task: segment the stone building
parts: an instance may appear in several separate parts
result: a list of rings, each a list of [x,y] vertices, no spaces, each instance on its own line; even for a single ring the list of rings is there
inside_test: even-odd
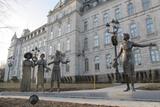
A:
[[[66,58],[70,59],[70,63],[66,65],[61,65],[61,69],[62,81],[66,82],[83,81],[93,81],[93,77],[96,77],[97,82],[104,82],[113,81],[115,78],[115,70],[112,66],[112,61],[114,58],[114,48],[111,43],[111,34],[107,33],[106,28],[106,23],[111,21],[113,19],[119,20],[120,24],[118,32],[119,45],[122,41],[122,35],[125,31],[131,34],[131,40],[140,43],[155,43],[158,45],[155,47],[139,48],[134,48],[135,67],[137,74],[136,73],[137,80],[148,80],[153,79],[158,80],[160,76],[160,52],[159,48],[160,44],[160,0],[60,0],[60,2],[56,5],[54,9],[49,12],[48,17],[48,22],[43,26],[32,32],[28,35],[22,36],[22,43],[20,53],[22,54],[19,56],[22,62],[22,57],[25,52],[30,51],[36,46],[40,48],[41,52],[46,53],[48,62],[50,61],[51,57],[55,52],[56,50],[60,50],[66,54]],[[42,33],[45,27],[45,32],[41,34],[37,33],[36,34],[33,32],[38,32],[42,27]],[[121,60],[120,62],[119,69],[120,73],[122,73]],[[46,73],[46,78],[50,79],[50,73]],[[123,78],[123,75],[120,76]],[[21,66],[21,64],[18,65]]]

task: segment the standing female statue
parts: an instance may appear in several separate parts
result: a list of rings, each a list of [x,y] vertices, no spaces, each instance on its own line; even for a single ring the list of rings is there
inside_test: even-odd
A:
[[[39,84],[42,88],[42,91],[44,91],[44,78],[45,68],[47,72],[49,69],[47,66],[47,61],[43,58],[45,58],[45,54],[41,54],[40,57],[40,59],[38,60],[36,65],[38,65],[37,80],[36,88],[38,92],[38,90]]]
[[[31,69],[34,65],[32,61],[30,60],[32,57],[32,53],[29,52],[24,55],[25,60],[23,61],[22,74],[22,79],[20,89],[23,93],[24,92],[30,91],[31,87]]]
[[[123,91],[129,91],[130,89],[129,83],[131,82],[132,90],[133,91],[135,91],[134,84],[135,77],[134,64],[134,59],[132,51],[133,46],[134,47],[145,47],[152,46],[156,46],[156,45],[151,43],[149,44],[138,44],[131,41],[129,41],[130,37],[128,33],[124,33],[124,40],[121,46],[120,47],[120,51],[117,57],[118,58],[113,59],[116,60],[122,55],[122,59],[123,69],[125,77],[125,80],[127,84],[127,89]]]
[[[55,64],[53,66],[51,78],[51,91],[53,89],[54,81],[58,82],[57,83],[57,90],[59,93],[60,89],[60,81],[61,77],[60,68],[60,63],[65,64],[67,64],[69,61],[68,60],[64,62],[63,59],[62,61],[63,56],[61,52],[57,50],[55,56],[53,57],[54,59],[55,60],[49,63],[48,64],[48,65],[53,64]]]

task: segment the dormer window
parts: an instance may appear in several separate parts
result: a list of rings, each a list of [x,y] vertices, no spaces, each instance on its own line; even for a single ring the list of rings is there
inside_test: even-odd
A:
[[[42,28],[42,31],[45,31],[45,28]]]

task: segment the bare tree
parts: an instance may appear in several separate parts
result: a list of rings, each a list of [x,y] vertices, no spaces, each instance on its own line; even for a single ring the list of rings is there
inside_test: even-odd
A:
[[[14,12],[14,9],[11,5],[11,0],[0,0],[0,29],[11,29],[15,27],[11,26],[8,25],[4,23],[6,22],[4,21],[8,20],[9,16],[10,16],[10,12]],[[18,3],[18,0],[13,0],[12,2]]]

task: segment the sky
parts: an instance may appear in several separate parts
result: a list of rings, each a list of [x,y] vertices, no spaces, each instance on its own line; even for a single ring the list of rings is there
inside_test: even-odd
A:
[[[16,32],[17,36],[20,37],[22,33],[23,29],[25,29],[27,28],[31,30],[32,31],[37,28],[41,26],[46,23],[47,23],[47,16],[49,11],[52,10],[59,0],[6,0],[7,5],[7,7],[3,6],[0,5],[0,63],[6,63],[8,51],[8,49],[10,45],[11,39],[15,32]],[[0,2],[1,4],[1,1],[6,1],[4,0],[0,0]]]

